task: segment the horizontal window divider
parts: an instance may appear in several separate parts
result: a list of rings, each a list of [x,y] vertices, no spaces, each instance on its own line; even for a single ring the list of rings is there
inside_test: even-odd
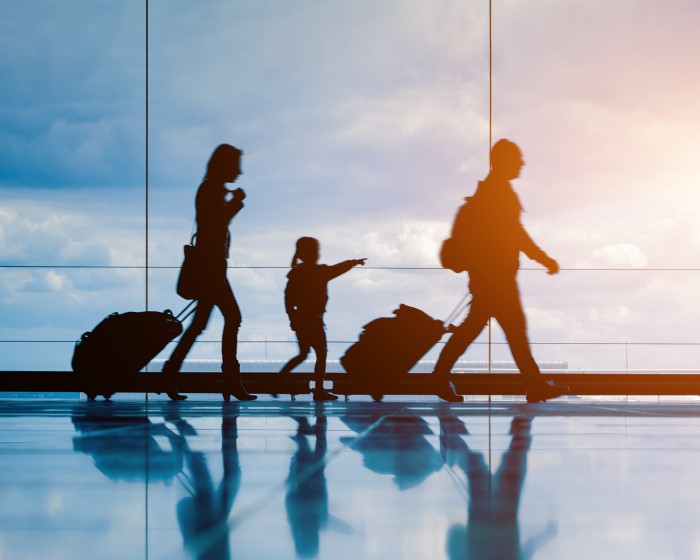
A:
[[[545,342],[535,342],[531,341],[530,345],[571,346],[681,346],[700,347],[700,342],[553,342],[549,341]],[[80,338],[68,340],[58,339],[6,339],[0,340],[0,344],[25,343],[74,343]],[[297,340],[277,340],[238,340],[238,344],[296,344]],[[327,344],[353,344],[358,340],[328,340]],[[222,340],[204,340],[198,339],[195,343],[213,343],[220,344]],[[494,341],[490,344],[495,345],[508,346],[508,341]],[[488,345],[488,341],[475,341],[471,345]],[[447,341],[438,341],[438,344],[443,344]],[[177,339],[168,343],[170,344],[175,343]]]
[[[106,269],[145,270],[147,266],[141,265],[38,265],[0,264],[0,269]],[[587,268],[578,267],[574,268],[559,268],[563,272],[700,272],[700,268]],[[447,270],[441,267],[397,266],[362,266],[355,270],[432,270],[438,271]],[[272,266],[262,265],[258,266],[242,265],[228,265],[227,269],[259,269],[288,270],[290,266]],[[172,269],[179,269],[181,265],[149,265],[147,270]],[[520,267],[519,271],[534,271],[541,272],[546,269],[539,267]]]

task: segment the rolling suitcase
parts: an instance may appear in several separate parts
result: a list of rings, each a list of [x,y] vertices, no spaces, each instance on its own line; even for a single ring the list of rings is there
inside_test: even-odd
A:
[[[139,373],[170,342],[182,333],[182,323],[194,310],[192,301],[176,317],[169,309],[163,312],[149,311],[140,312],[114,313],[108,316],[91,331],[84,333],[76,343],[72,360],[72,370],[83,376],[85,392],[90,400],[101,394],[106,398],[111,398],[120,377]]]
[[[346,352],[340,359],[341,365],[363,385],[376,400],[380,400],[384,393],[384,386],[399,380],[408,374],[411,369],[442,337],[449,329],[449,324],[467,305],[465,296],[445,322],[433,318],[417,308],[402,304],[393,312],[394,317],[382,317],[374,320],[364,326],[357,342],[348,348]]]

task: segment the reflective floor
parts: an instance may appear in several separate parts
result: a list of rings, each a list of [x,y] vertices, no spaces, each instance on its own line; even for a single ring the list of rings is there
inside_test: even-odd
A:
[[[315,406],[313,402],[266,401],[250,403],[190,402],[85,402],[62,400],[0,400],[0,559],[180,559],[276,559],[305,558],[362,559],[685,559],[700,558],[700,405],[693,403],[556,402],[536,405],[514,402],[443,404],[435,402],[341,402]]]

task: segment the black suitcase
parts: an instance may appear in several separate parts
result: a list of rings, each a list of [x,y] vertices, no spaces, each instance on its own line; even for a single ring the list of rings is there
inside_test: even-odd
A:
[[[169,310],[159,312],[153,311],[118,313],[113,313],[100,322],[92,331],[84,333],[76,343],[72,360],[72,370],[83,376],[85,393],[92,401],[99,393],[108,399],[114,392],[119,378],[139,373],[170,342],[183,332],[182,323],[195,309],[184,315],[194,302],[191,302],[177,317]]]
[[[357,342],[348,348],[339,361],[348,373],[356,377],[358,381],[373,389],[369,392],[376,398],[384,393],[383,386],[399,380],[408,374],[410,370],[442,337],[448,331],[442,321],[434,319],[419,309],[402,304],[393,313],[395,317],[384,317],[376,319],[364,326]]]

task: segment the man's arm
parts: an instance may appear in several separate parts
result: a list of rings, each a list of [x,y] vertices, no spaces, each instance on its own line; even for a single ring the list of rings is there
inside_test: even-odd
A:
[[[547,270],[549,274],[555,274],[559,272],[559,266],[556,260],[548,256],[534,241],[524,227],[520,223],[521,235],[521,243],[520,250],[524,253],[531,259],[543,265]]]

